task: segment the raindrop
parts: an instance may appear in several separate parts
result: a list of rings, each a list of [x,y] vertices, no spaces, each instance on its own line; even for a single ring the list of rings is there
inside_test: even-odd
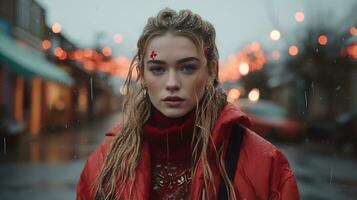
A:
[[[331,166],[330,171],[330,184],[332,184],[333,172],[333,168]]]
[[[93,80],[92,82],[92,76],[90,79],[91,95],[91,100],[93,100],[93,82],[92,84]]]
[[[341,87],[342,86],[338,85],[335,90],[337,91],[341,89]]]
[[[314,50],[317,52],[319,52],[319,49],[317,48]]]
[[[65,126],[66,130],[68,127],[68,125],[66,123]]]
[[[4,154],[7,154],[6,149],[6,138],[4,136],[3,140],[4,146]]]
[[[314,82],[311,82],[312,93],[313,97],[315,93],[314,90]]]
[[[304,95],[305,93],[305,104],[307,108],[307,98],[306,89]]]

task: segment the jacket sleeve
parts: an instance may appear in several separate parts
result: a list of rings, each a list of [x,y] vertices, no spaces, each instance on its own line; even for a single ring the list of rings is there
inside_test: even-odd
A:
[[[77,186],[76,191],[77,192],[76,199],[79,200],[91,199],[90,194],[89,186],[88,181],[89,183],[88,176],[88,162],[87,160],[80,176]]]
[[[273,157],[271,169],[271,175],[270,180],[271,184],[269,199],[272,200],[299,200],[300,198],[296,181],[287,159],[283,153],[282,153],[278,150],[276,150],[274,155]]]

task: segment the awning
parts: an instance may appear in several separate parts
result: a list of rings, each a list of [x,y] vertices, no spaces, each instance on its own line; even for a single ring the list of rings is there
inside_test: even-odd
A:
[[[3,33],[0,32],[0,61],[6,64],[9,69],[20,75],[27,77],[31,77],[38,76],[48,80],[56,81],[57,82],[68,85],[73,85],[73,79],[61,69],[55,65],[46,60],[43,53],[29,47],[21,46],[18,44],[11,38]]]

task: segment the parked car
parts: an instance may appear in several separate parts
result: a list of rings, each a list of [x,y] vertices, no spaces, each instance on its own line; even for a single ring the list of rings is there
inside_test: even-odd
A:
[[[252,130],[264,137],[271,137],[279,139],[290,140],[301,138],[304,132],[303,130],[304,128],[303,124],[297,120],[292,118],[288,116],[287,110],[281,106],[274,103],[270,101],[264,100],[258,100],[256,103],[248,99],[237,99],[235,102],[242,111],[248,115],[251,120],[252,124]]]

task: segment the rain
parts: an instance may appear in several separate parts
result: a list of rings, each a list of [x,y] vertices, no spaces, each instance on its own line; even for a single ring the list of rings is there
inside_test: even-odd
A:
[[[3,147],[4,145],[3,153],[6,154],[6,138],[3,138]]]

